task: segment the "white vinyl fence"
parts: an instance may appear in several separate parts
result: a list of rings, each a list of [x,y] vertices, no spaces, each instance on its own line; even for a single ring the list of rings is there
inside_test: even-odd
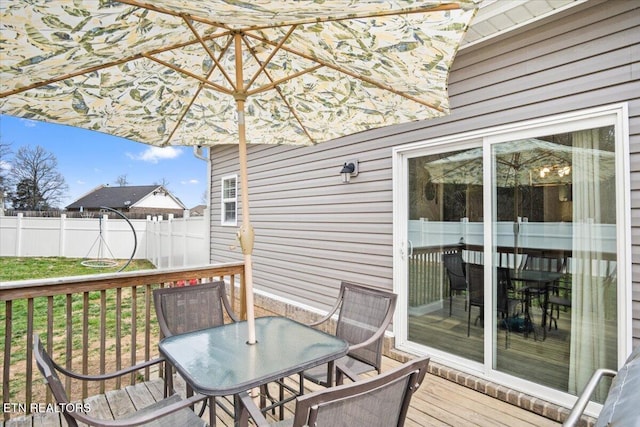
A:
[[[62,257],[94,259],[128,259],[133,255],[133,259],[148,259],[158,268],[204,265],[209,263],[209,246],[208,211],[204,216],[175,218],[171,214],[167,220],[160,217],[127,220],[109,218],[105,215],[97,218],[67,218],[65,214],[58,218],[13,216],[0,216],[0,256],[33,257]]]

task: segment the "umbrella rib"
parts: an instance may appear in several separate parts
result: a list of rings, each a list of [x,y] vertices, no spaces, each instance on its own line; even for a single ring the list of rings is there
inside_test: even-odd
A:
[[[446,111],[441,107],[433,104],[411,95],[399,91],[390,86],[372,79],[331,63],[285,46],[282,46],[281,49],[298,56],[332,69],[339,72],[368,83],[379,88],[390,92],[443,113]],[[275,45],[275,43],[262,37],[252,34],[247,33],[246,35],[267,44]]]
[[[183,19],[189,28],[200,43],[207,53],[215,63],[218,68],[225,78],[234,89],[234,90],[238,90],[234,83],[231,79],[222,65],[208,46],[206,45],[204,40],[201,36],[196,30],[188,16],[182,15]]]
[[[414,9],[404,10],[381,11],[372,13],[355,14],[351,14],[341,17],[327,17],[323,18],[317,17],[297,20],[294,24],[308,24],[326,22],[334,22],[346,20],[399,15],[437,12],[464,9],[459,3],[448,3],[439,5],[432,7],[422,7]],[[118,2],[132,6],[154,11],[158,13],[179,17],[186,16],[183,13],[159,7],[147,2],[141,2],[137,0],[115,0]],[[198,22],[221,28],[232,30],[229,24],[199,16],[195,16],[190,14],[185,14],[192,20]],[[291,22],[272,25],[253,25],[235,29],[242,32],[250,30],[259,30],[287,26],[293,24]]]
[[[273,80],[270,76],[269,79],[271,80],[271,84],[262,86],[251,91],[247,91],[247,96],[249,96],[269,90],[275,88],[280,84],[298,77],[302,75],[310,73],[324,66],[321,63],[312,67],[298,72],[287,76],[278,80]],[[268,74],[265,72],[266,76]]]
[[[151,56],[147,54],[143,54],[143,58],[144,57],[166,67],[188,76],[199,81],[203,84],[211,86],[217,90],[228,95],[233,95],[233,91],[218,84],[209,81],[206,77],[202,77],[195,74],[191,72],[160,59]]]
[[[266,60],[262,63],[260,68],[249,81],[245,88],[247,89],[250,88],[255,81],[262,72],[268,75],[265,70],[266,67],[295,30],[297,27],[297,25],[293,25],[272,51]],[[248,42],[244,36],[243,40],[258,63],[260,63],[253,50]],[[270,81],[272,79],[269,77]]]
[[[261,65],[261,69],[269,80],[272,81],[270,85],[263,86],[254,91],[247,92],[247,96],[267,90],[271,88],[275,89],[279,96],[287,107],[311,142],[316,142],[309,132],[307,130],[296,111],[291,105],[283,94],[281,90],[277,85],[294,77],[294,75],[275,81],[265,68],[268,61],[265,61],[265,63]],[[243,40],[249,51],[259,65],[261,62],[255,53],[249,42],[243,36]],[[321,65],[319,65],[310,70],[297,73],[295,75],[301,75],[321,67]],[[253,82],[257,76],[257,73],[252,80]],[[270,55],[269,60],[273,57]]]
[[[166,139],[166,141],[171,141],[174,135],[177,131],[184,118],[189,111],[202,90],[206,82],[201,81],[198,88],[195,93],[191,100],[180,116],[175,125],[173,129],[170,133]],[[204,79],[208,79],[216,68],[212,68],[208,73]]]
[[[146,57],[150,59],[150,55],[161,53],[175,49],[185,47],[197,43],[197,40],[193,40],[181,43],[153,50],[152,51],[139,53],[134,55],[100,65],[91,67],[39,82],[28,85],[23,87],[0,93],[0,98],[2,98],[24,92],[54,83],[69,79],[75,77],[115,66],[129,62]]]

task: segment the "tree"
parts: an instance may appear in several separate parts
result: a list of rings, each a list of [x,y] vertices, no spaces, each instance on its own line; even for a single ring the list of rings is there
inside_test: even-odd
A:
[[[17,210],[47,210],[51,208],[35,185],[28,179],[22,179],[17,185],[15,191],[12,195],[12,200],[13,208]]]
[[[122,187],[128,185],[127,175],[125,174],[118,176],[115,182],[117,185]]]
[[[10,193],[10,187],[11,185],[9,176],[9,172],[11,168],[8,158],[11,153],[10,145],[2,142],[0,142],[0,213],[4,211],[5,205],[5,200],[9,199]]]
[[[170,183],[164,176],[160,182],[157,181],[153,183],[155,184],[153,185],[158,185],[163,186],[163,187],[168,189]]]
[[[19,149],[14,158],[10,177],[17,183],[15,193],[11,197],[14,208],[24,210],[37,210],[48,209],[57,207],[68,188],[64,178],[57,169],[58,165],[56,157],[40,146],[24,146]]]

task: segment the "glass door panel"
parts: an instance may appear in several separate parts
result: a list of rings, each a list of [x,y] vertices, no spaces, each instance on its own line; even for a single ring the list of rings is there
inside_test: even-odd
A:
[[[467,268],[469,263],[482,264],[483,238],[483,223],[482,148],[408,158],[408,239],[409,243],[408,272],[408,340],[482,363],[484,359],[484,323],[482,317],[482,298],[472,299],[469,291]],[[456,172],[461,162],[468,165],[463,174]]]
[[[494,329],[494,369],[565,392],[579,393],[594,370],[603,367],[615,369],[617,360],[616,253],[616,238],[615,143],[613,126],[499,143],[491,146],[493,255]]]

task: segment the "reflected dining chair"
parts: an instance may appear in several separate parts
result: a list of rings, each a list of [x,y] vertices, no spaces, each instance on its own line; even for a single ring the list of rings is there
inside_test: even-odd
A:
[[[326,316],[309,325],[315,327],[328,323],[335,313],[340,310],[335,328],[335,335],[350,343],[348,355],[334,362],[336,366],[343,366],[349,377],[360,375],[374,370],[380,373],[382,361],[382,350],[384,334],[392,319],[395,310],[397,297],[395,293],[389,292],[347,282],[342,282],[336,303]],[[331,369],[330,364],[317,367],[303,372],[300,381],[307,379],[317,384],[327,387],[332,387],[335,372]]]
[[[160,288],[153,291],[153,296],[156,313],[162,337],[167,337],[175,335],[204,329],[224,324],[227,319],[232,322],[240,321],[233,310],[227,297],[225,284],[222,280],[181,287]],[[166,362],[167,378],[166,385],[169,391],[173,391],[173,375],[171,365]],[[218,401],[218,405],[229,414],[233,412]],[[193,392],[187,382],[187,396],[191,396]]]
[[[528,292],[531,294],[531,297],[537,297],[538,304],[542,310],[542,320],[541,325],[543,329],[544,338],[546,338],[546,323],[548,317],[550,331],[551,324],[555,322],[557,330],[557,320],[553,316],[553,310],[555,309],[559,315],[559,307],[571,308],[570,283],[565,283],[565,277],[556,281],[549,283],[543,288],[529,288]],[[544,254],[528,256],[524,265],[524,270],[532,270],[564,274],[567,270],[567,257],[562,253],[551,254],[543,253]]]
[[[465,292],[465,311],[467,310],[468,300],[468,283],[465,272],[463,259],[461,252],[457,251],[452,253],[445,253],[442,257],[449,281],[449,316],[452,316],[452,307],[453,297],[454,293]]]
[[[467,336],[470,336],[471,307],[479,307],[479,314],[474,323],[477,324],[478,318],[483,324],[484,302],[484,267],[483,265],[468,263],[466,266],[467,278],[469,286],[468,297],[468,302],[469,306],[468,311],[468,321]]]
[[[297,398],[295,406],[293,420],[286,420],[287,424],[275,424],[297,427],[309,426],[328,427],[340,426],[359,427],[400,427],[404,425],[411,398],[423,382],[430,358],[424,357],[406,363],[399,367],[371,378],[314,392]],[[258,427],[270,426],[247,392],[240,395],[241,405],[240,424],[244,426],[250,416]]]
[[[497,278],[496,283],[496,293],[497,297],[496,304],[496,309],[497,313],[500,317],[500,321],[506,330],[505,343],[505,347],[508,348],[511,329],[511,321],[514,319],[518,319],[520,314],[518,308],[522,303],[521,298],[513,297],[512,295],[514,288],[511,281],[509,268],[505,267],[496,267],[496,274]]]
[[[95,418],[91,413],[91,407],[86,412],[79,410],[61,411],[69,427],[76,427],[80,424],[100,427],[131,426],[206,426],[205,422],[190,409],[194,404],[206,400],[206,396],[198,395],[183,399],[177,393],[172,395],[116,420]],[[70,403],[68,395],[58,373],[71,378],[86,381],[101,381],[130,374],[165,361],[160,358],[151,360],[110,374],[92,375],[84,375],[67,370],[54,361],[45,350],[37,333],[33,341],[35,359],[39,370],[44,377],[57,403],[61,405],[77,407],[74,403]]]

